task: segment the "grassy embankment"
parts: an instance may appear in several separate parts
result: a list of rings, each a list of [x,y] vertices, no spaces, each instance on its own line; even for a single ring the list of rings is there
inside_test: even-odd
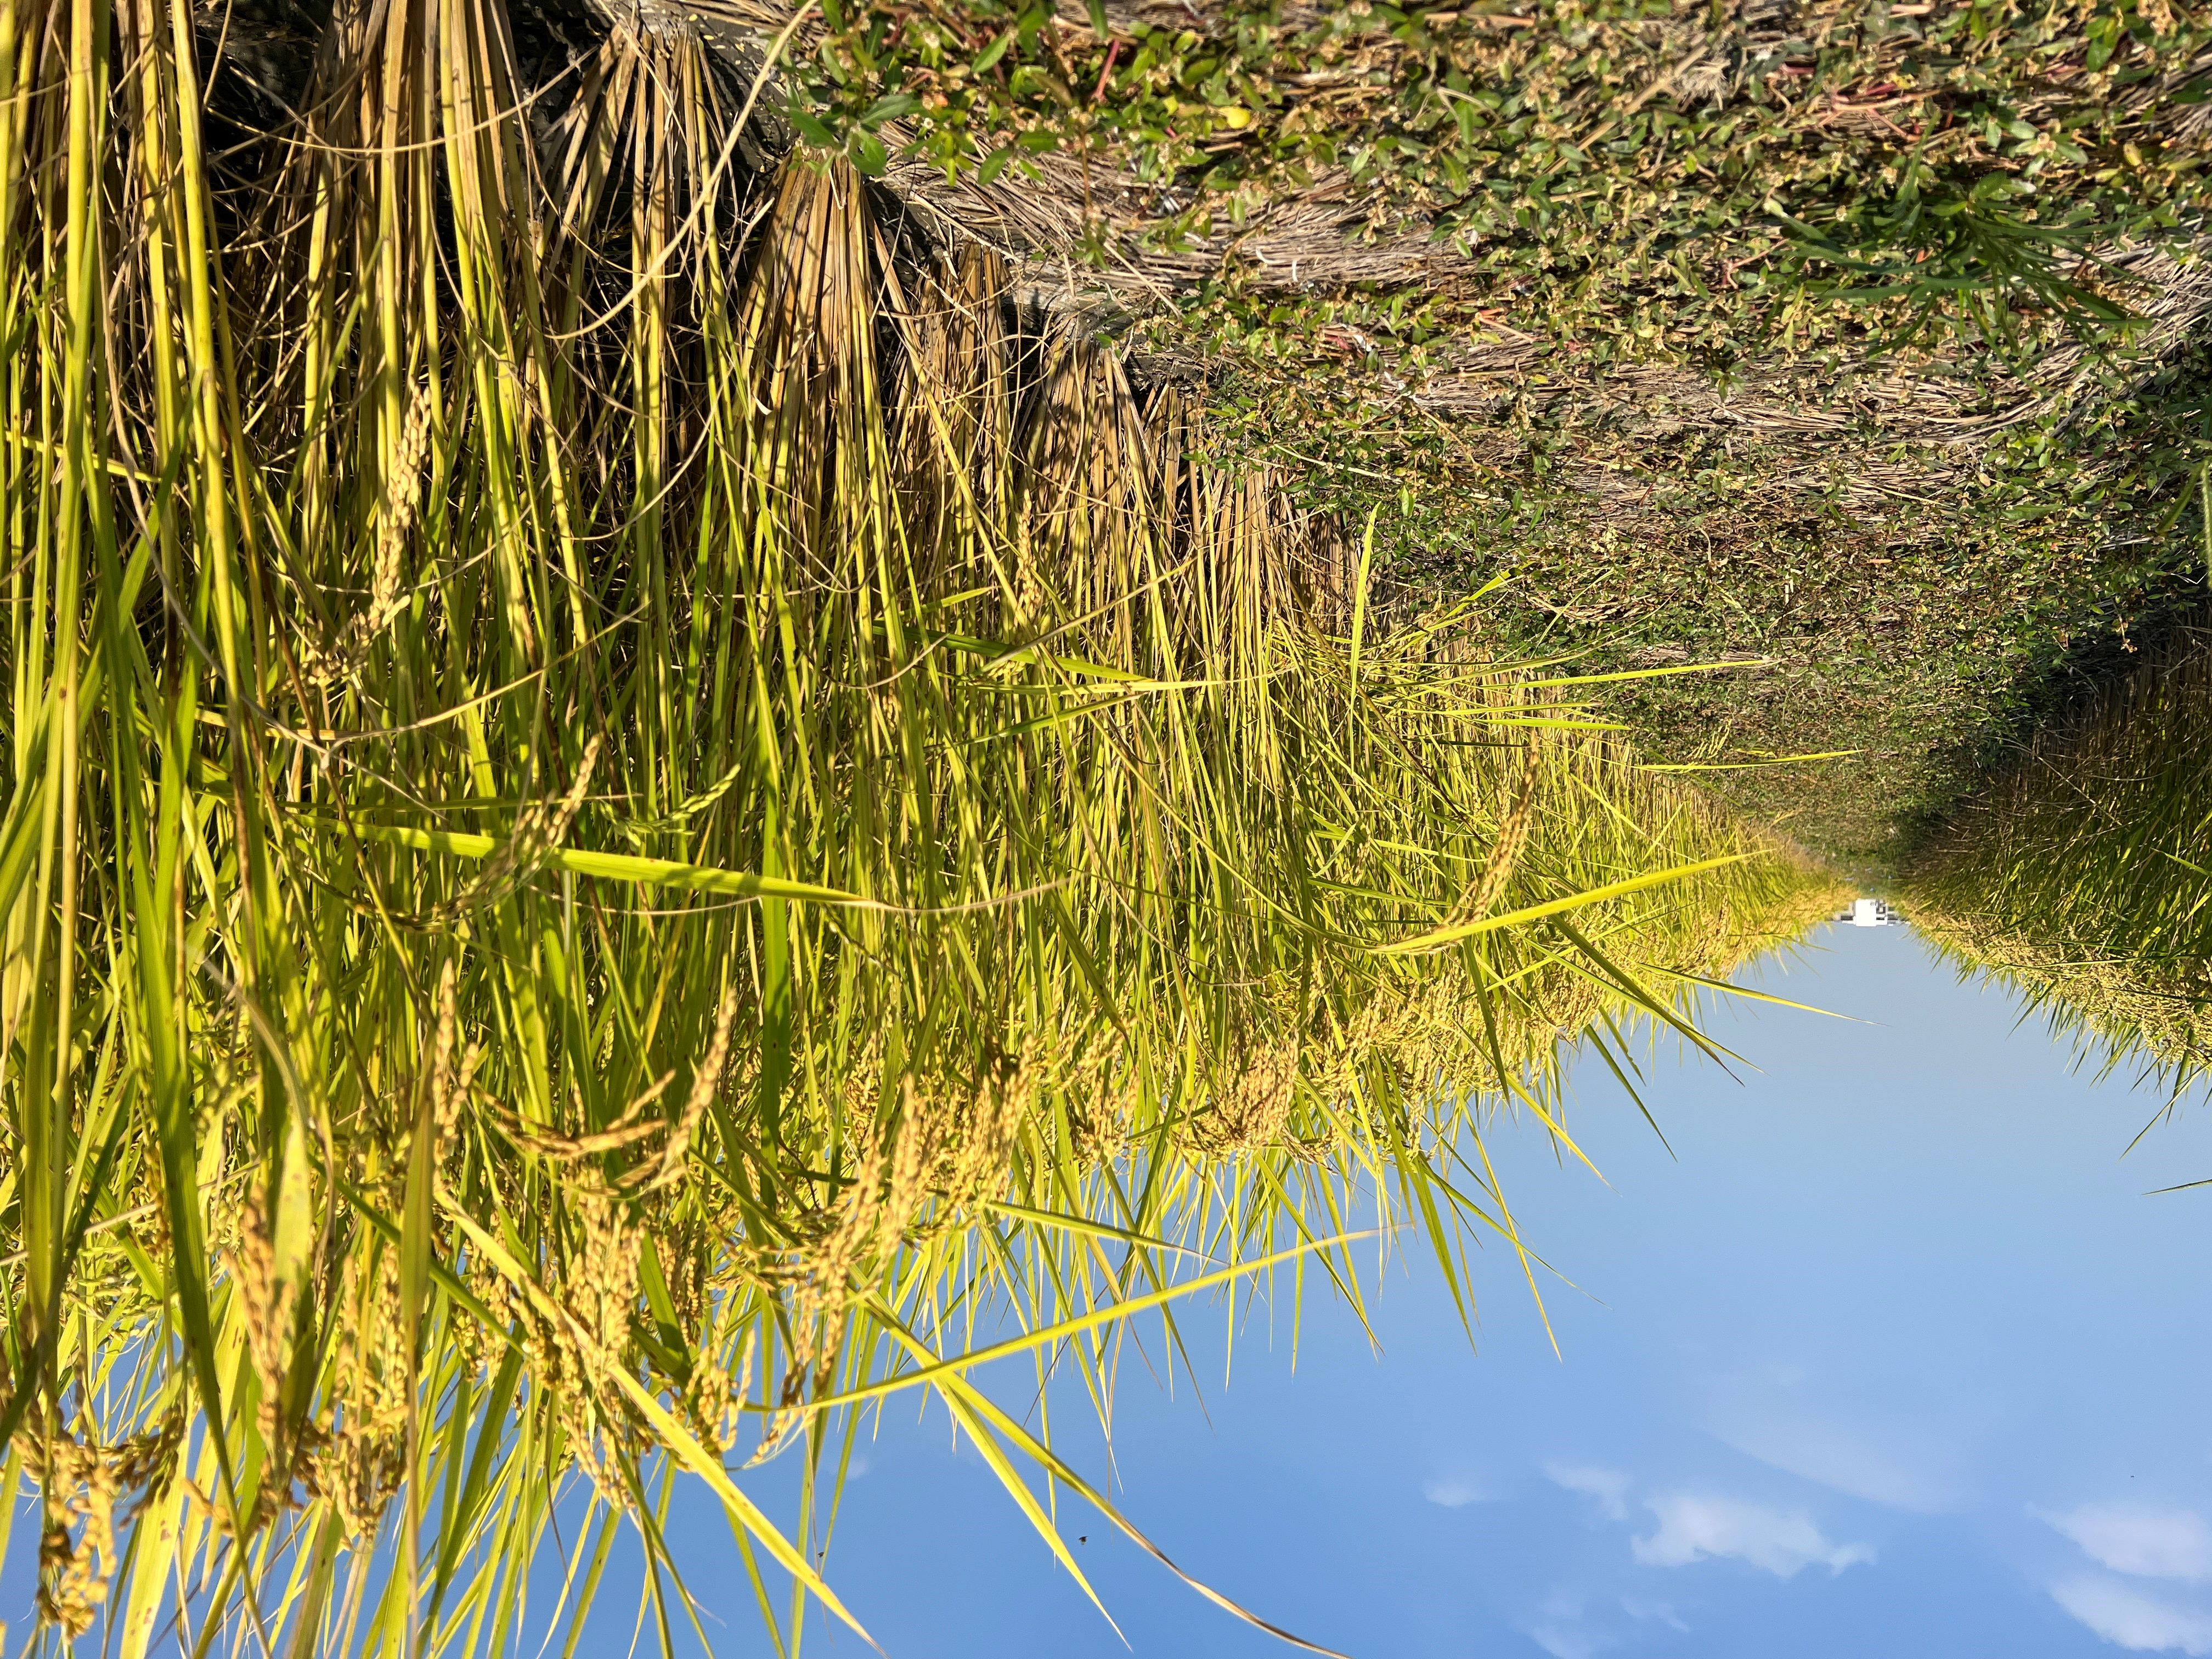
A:
[[[1417,509],[1385,563],[1407,585],[1444,596],[1516,572],[1488,614],[1503,643],[1589,650],[1607,666],[1769,657],[1756,674],[1630,685],[1613,703],[1666,761],[1739,765],[1782,755],[1856,749],[1850,761],[1710,775],[1729,799],[1850,863],[1884,862],[1911,820],[1939,812],[2018,725],[2062,696],[2073,660],[2194,592],[2203,569],[2176,523],[2207,454],[2202,329],[2212,13],[2160,0],[1676,6],[1555,0],[1516,8],[1112,3],[1089,22],[1018,4],[873,7],[801,39],[800,104],[908,192],[1032,257],[1025,278],[1048,298],[1140,342],[1147,372],[1203,382],[1214,441],[1291,465],[1304,488],[1336,502],[1410,489]]]
[[[1968,970],[1996,974],[2016,987],[2057,1031],[2075,1036],[2083,1059],[2101,1072],[2136,1071],[2179,1097],[2212,1063],[2212,884],[2206,855],[2212,808],[2212,659],[2203,633],[2192,630],[2016,752],[2005,775],[1971,798],[1910,865],[1902,890],[1917,926]]]
[[[1360,526],[1295,507],[1274,476],[1208,464],[1175,392],[1133,398],[1115,360],[1078,331],[1019,325],[990,256],[926,244],[845,171],[755,167],[737,77],[696,33],[600,27],[580,70],[518,51],[500,9],[448,0],[336,17],[289,125],[211,143],[186,9],[0,5],[0,308],[9,422],[0,448],[9,605],[0,856],[5,1480],[38,1483],[43,1648],[95,1628],[114,1651],[497,1651],[574,1623],[620,1534],[647,1558],[643,1625],[664,1644],[690,1611],[658,1528],[678,1480],[713,1491],[780,1648],[815,1602],[843,1614],[816,1565],[860,1408],[902,1390],[932,1389],[1070,1570],[1047,1498],[1107,1499],[970,1379],[991,1354],[1079,1369],[1104,1404],[1123,1322],[1177,1295],[1270,1270],[1358,1297],[1362,1216],[1437,1250],[1462,1299],[1469,1230],[1518,1237],[1480,1149],[1502,1106],[1558,1133],[1558,1045],[1579,1036],[1611,1056],[1826,902],[1817,876],[1577,720],[1573,685],[1371,614]],[[796,1515],[764,1514],[735,1463],[789,1450],[806,1471]],[[532,1601],[532,1565],[563,1547],[559,1604]],[[556,1540],[555,1505],[583,1482],[582,1534]]]

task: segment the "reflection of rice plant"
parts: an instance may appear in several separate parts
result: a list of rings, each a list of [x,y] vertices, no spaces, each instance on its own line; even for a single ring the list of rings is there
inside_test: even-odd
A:
[[[2105,1071],[2130,1061],[2163,1079],[2176,1097],[2212,1063],[2212,873],[2205,855],[2212,811],[2212,660],[2200,635],[2109,690],[2073,721],[2036,738],[2008,777],[1969,804],[1923,856],[1911,884],[1917,925],[1970,966],[2002,973],[2059,1027],[2076,1032]]]
[[[194,1644],[363,1652],[494,1648],[580,1616],[619,1530],[634,1528],[662,1642],[688,1607],[659,1530],[678,1474],[716,1493],[780,1649],[815,1598],[834,1469],[867,1401],[933,1389],[1078,1580],[1035,1480],[1107,1501],[971,1378],[983,1354],[1027,1354],[1110,1394],[1116,1324],[1177,1294],[1291,1261],[1357,1295],[1353,1211],[1417,1225],[1467,1294],[1457,1248],[1471,1223],[1516,1233],[1471,1131],[1504,1098],[1563,1133],[1552,1068],[1559,1035],[1585,1030],[1617,1066],[1625,1021],[1676,1019],[1680,994],[1765,942],[1806,877],[1686,794],[1625,769],[1542,679],[1467,659],[1447,626],[1372,627],[1365,573],[1334,525],[1194,458],[1172,395],[1140,411],[1111,357],[1079,338],[1021,331],[991,258],[933,250],[848,171],[750,171],[734,88],[696,38],[617,27],[542,84],[521,76],[497,9],[453,0],[339,8],[296,126],[210,169],[190,11],[171,0],[55,9],[0,3],[0,311],[9,422],[0,447],[9,600],[0,885],[7,1483],[30,1471],[46,1501],[40,1607],[53,1646],[104,1616],[128,1659],[178,1620]],[[563,1486],[581,1475],[588,1512],[558,1607],[527,1596]],[[805,1470],[795,1528],[771,1522],[726,1462],[795,1446]]]
[[[1870,307],[1889,349],[1920,344],[1947,331],[1965,332],[1969,343],[2007,351],[2021,343],[2025,330],[2038,318],[2056,319],[2087,337],[2100,337],[2127,325],[2132,314],[2111,296],[2123,275],[2091,252],[2106,235],[2096,223],[2075,214],[2050,222],[2022,216],[2014,204],[2034,198],[2033,183],[2001,171],[1961,173],[1926,163],[1917,150],[1897,165],[1898,180],[1887,190],[1859,196],[1809,219],[1793,216],[1770,201],[1768,210],[1790,238],[1779,268],[1792,288],[1819,306],[1841,301]]]

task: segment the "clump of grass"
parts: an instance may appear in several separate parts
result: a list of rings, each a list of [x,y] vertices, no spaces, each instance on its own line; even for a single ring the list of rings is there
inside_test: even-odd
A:
[[[1486,1115],[1509,1103],[1562,1138],[1553,1057],[1577,1033],[1619,1064],[1637,1021],[1680,1028],[1689,991],[1764,942],[1810,873],[1671,782],[1641,773],[1565,699],[1576,679],[1473,657],[1450,612],[1383,628],[1369,600],[1366,537],[1288,505],[1279,480],[1197,461],[1171,393],[1142,404],[1097,343],[1024,323],[991,255],[930,244],[849,169],[754,166],[746,89],[684,28],[609,25],[559,74],[525,76],[496,6],[441,0],[335,12],[295,121],[217,159],[206,138],[191,13],[169,0],[52,9],[0,3],[0,317],[9,422],[0,443],[9,604],[0,880],[6,1488],[27,1472],[42,1495],[40,1639],[58,1649],[104,1619],[118,1650],[500,1651],[530,1631],[573,1629],[625,1528],[647,1558],[645,1613],[665,1648],[691,1607],[659,1531],[678,1479],[714,1492],[779,1651],[815,1602],[851,1621],[815,1564],[838,1457],[871,1401],[932,1389],[1078,1581],[1047,1502],[1062,1486],[1134,1530],[1082,1475],[970,1379],[994,1356],[1079,1366],[1104,1402],[1120,1323],[1182,1294],[1292,1263],[1358,1297],[1354,1211],[1419,1230],[1466,1297],[1465,1231],[1518,1231],[1480,1152]],[[584,1482],[587,1514],[556,1605],[531,1595],[562,1494]],[[789,1450],[803,1468],[797,1516],[772,1520],[736,1469]]]
[[[2073,1032],[2101,1073],[2133,1063],[2179,1097],[2212,1061],[2212,874],[2204,863],[2205,830],[2212,820],[2212,659],[2200,631],[2189,630],[2069,719],[2032,739],[2008,775],[1968,803],[1922,854],[1906,884],[1916,925],[1966,967],[2001,974],[2060,1030]]]

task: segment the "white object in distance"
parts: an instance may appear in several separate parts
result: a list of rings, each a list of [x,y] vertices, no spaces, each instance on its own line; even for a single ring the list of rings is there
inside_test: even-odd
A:
[[[1902,917],[1893,907],[1881,900],[1861,897],[1855,900],[1849,909],[1838,913],[1834,919],[1860,927],[1884,927],[1900,924]]]

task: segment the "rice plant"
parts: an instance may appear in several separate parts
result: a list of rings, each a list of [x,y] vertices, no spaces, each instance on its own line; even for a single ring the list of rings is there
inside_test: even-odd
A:
[[[872,1401],[930,1389],[1080,1583],[1053,1516],[1065,1493],[1134,1524],[970,1374],[1011,1353],[1081,1374],[1103,1411],[1128,1318],[1276,1268],[1359,1299],[1358,1237],[1406,1228],[1437,1252],[1465,1308],[1469,1228],[1522,1243],[1480,1149],[1491,1114],[1520,1112],[1567,1146],[1554,1057],[1579,1035],[1627,1078],[1636,1024],[1684,1031],[1687,1000],[1796,925],[1816,874],[1632,760],[1571,702],[1577,676],[1485,660],[1456,613],[1410,617],[1372,601],[1371,535],[1204,459],[1180,394],[1133,392],[1110,350],[1018,307],[991,252],[929,235],[847,167],[776,159],[752,110],[760,85],[692,25],[580,20],[566,56],[526,53],[487,0],[339,3],[302,89],[259,128],[204,83],[203,21],[178,0],[0,0],[0,307],[9,629],[0,863],[5,1490],[27,1476],[41,1499],[39,1643],[57,1652],[93,1630],[118,1651],[494,1652],[576,1628],[618,1534],[645,1554],[647,1627],[668,1647],[691,1608],[659,1529],[679,1479],[719,1498],[772,1646],[794,1653],[811,1607],[853,1623],[817,1564],[841,1455]],[[772,1517],[744,1470],[784,1453],[802,1469],[798,1513]],[[582,1537],[554,1537],[567,1493],[585,1503]]]
[[[1923,854],[1906,885],[1916,925],[1969,970],[1998,973],[2058,1030],[2075,1036],[2081,1055],[2102,1073],[2131,1064],[2178,1099],[2212,1063],[2212,875],[2205,859],[2212,816],[2212,658],[2201,631],[2190,630],[2074,715],[2032,740],[2003,777],[1966,805]]]

